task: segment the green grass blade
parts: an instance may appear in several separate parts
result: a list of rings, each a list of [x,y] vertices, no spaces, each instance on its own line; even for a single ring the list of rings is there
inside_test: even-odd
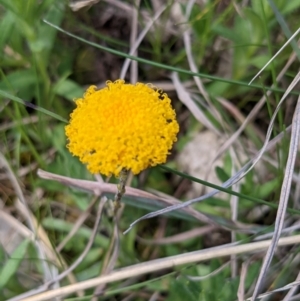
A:
[[[127,58],[143,63],[150,65],[167,70],[174,71],[183,74],[209,79],[214,81],[218,81],[242,86],[246,86],[250,88],[256,88],[264,90],[268,90],[276,92],[284,93],[286,90],[268,87],[264,87],[261,85],[252,84],[250,85],[246,82],[239,81],[226,79],[201,73],[193,72],[185,69],[174,67],[168,65],[155,62],[135,56],[126,54],[126,53],[115,50],[98,44],[93,42],[91,42],[85,39],[75,35],[51,23],[46,20],[44,20],[45,23],[55,28],[59,31],[69,36],[94,47],[116,55]],[[291,94],[299,95],[300,91],[295,91]]]
[[[292,33],[289,28],[286,21],[284,19],[273,0],[268,0],[270,6],[274,12],[275,15],[278,23],[279,23],[285,35],[288,39],[292,36]],[[296,41],[293,38],[290,43],[294,51],[297,55],[298,57],[298,61],[300,58],[300,51]]]
[[[249,167],[249,163],[244,166],[241,170],[223,184],[223,186],[218,186],[196,178],[172,169],[165,166],[161,166],[161,168],[185,178],[186,178],[198,183],[214,188],[215,190],[206,194],[202,196],[185,202],[180,204],[173,205],[157,211],[151,212],[137,219],[131,223],[129,227],[123,234],[127,234],[132,228],[135,225],[140,221],[169,213],[175,210],[180,210],[193,204],[205,200],[221,191],[255,202],[268,206],[275,209],[278,209],[278,205],[256,198],[246,195],[233,191],[227,189],[226,187],[231,186],[233,182],[240,177],[240,175]],[[298,210],[287,208],[287,212],[299,215],[300,213]]]
[[[201,184],[215,189],[224,192],[238,197],[244,199],[263,205],[266,205],[272,208],[277,209],[278,209],[278,205],[268,202],[264,201],[264,200],[247,195],[236,192],[224,187],[213,184],[197,178],[191,176],[165,166],[160,166],[161,168],[173,173],[182,177]],[[288,212],[299,215],[300,211],[290,208],[288,208]]]
[[[69,122],[68,121],[62,117],[55,113],[33,104],[13,95],[2,90],[0,90],[0,95],[4,97],[12,100],[28,107],[35,109],[35,110],[43,113],[56,119],[65,123]]]

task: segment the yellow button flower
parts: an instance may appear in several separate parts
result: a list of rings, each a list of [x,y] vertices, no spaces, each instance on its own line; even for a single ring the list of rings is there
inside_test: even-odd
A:
[[[85,164],[91,173],[101,173],[105,175],[112,175],[119,176],[122,169],[129,170],[136,174],[149,167],[166,162],[169,151],[176,140],[176,136],[179,130],[175,112],[172,108],[171,101],[166,94],[148,85],[140,83],[132,84],[127,84],[121,79],[114,82],[107,81],[105,89],[96,90],[95,86],[89,87],[83,97],[76,100],[76,108],[71,114],[70,124],[65,127],[66,135],[69,141],[67,147],[72,154],[79,157],[80,161]]]

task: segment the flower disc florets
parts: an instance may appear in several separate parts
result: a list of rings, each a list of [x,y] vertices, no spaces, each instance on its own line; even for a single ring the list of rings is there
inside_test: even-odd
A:
[[[143,83],[127,84],[121,79],[114,82],[108,81],[106,87],[97,91],[95,86],[90,86],[82,98],[76,100],[76,108],[71,114],[70,124],[64,129],[69,140],[68,149],[73,155],[78,156],[81,162],[85,164],[91,173],[101,173],[105,175],[119,175],[122,169],[131,170],[135,175],[148,167],[166,162],[169,151],[176,140],[176,136],[179,130],[175,112],[172,108],[170,100],[166,94]]]

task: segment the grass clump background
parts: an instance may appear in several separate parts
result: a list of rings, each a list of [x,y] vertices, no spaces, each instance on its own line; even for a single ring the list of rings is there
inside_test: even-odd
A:
[[[297,0],[241,1],[36,1],[0,0],[0,98],[0,300],[226,300],[299,300],[298,282],[299,276],[299,169],[298,148],[300,116],[299,101],[299,58],[298,35],[300,4]],[[158,87],[157,97],[169,99],[180,129],[175,144],[171,147],[178,129],[174,128],[165,151],[170,153],[165,164],[159,165],[165,158],[146,165],[123,178],[106,176],[112,173],[118,176],[119,169],[93,175],[68,149],[65,128],[75,107],[75,100],[81,99],[90,85],[102,89],[107,81],[115,82],[118,78],[134,85],[138,82]],[[113,200],[118,190],[122,197],[120,209],[116,210]],[[139,128],[152,130],[146,117]],[[154,141],[149,156],[162,147]],[[126,138],[117,148],[128,150]],[[160,131],[160,126],[153,119],[153,127]],[[127,185],[124,196],[120,182]],[[133,171],[136,165],[124,165]],[[103,154],[107,152],[102,140]],[[110,136],[106,134],[108,149]]]

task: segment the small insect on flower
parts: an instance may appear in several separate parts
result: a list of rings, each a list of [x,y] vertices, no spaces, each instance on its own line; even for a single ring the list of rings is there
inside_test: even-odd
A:
[[[166,94],[148,84],[139,83],[133,84],[126,84],[122,79],[114,82],[107,81],[105,88],[99,90],[94,86],[89,87],[83,97],[76,100],[76,107],[70,116],[70,122],[65,129],[68,140],[68,149],[73,155],[78,156],[80,161],[85,164],[91,173],[98,173],[119,176],[122,170],[132,171],[134,175],[149,167],[166,162],[166,159],[179,131],[179,126],[176,120],[176,114],[171,105],[171,101]]]

